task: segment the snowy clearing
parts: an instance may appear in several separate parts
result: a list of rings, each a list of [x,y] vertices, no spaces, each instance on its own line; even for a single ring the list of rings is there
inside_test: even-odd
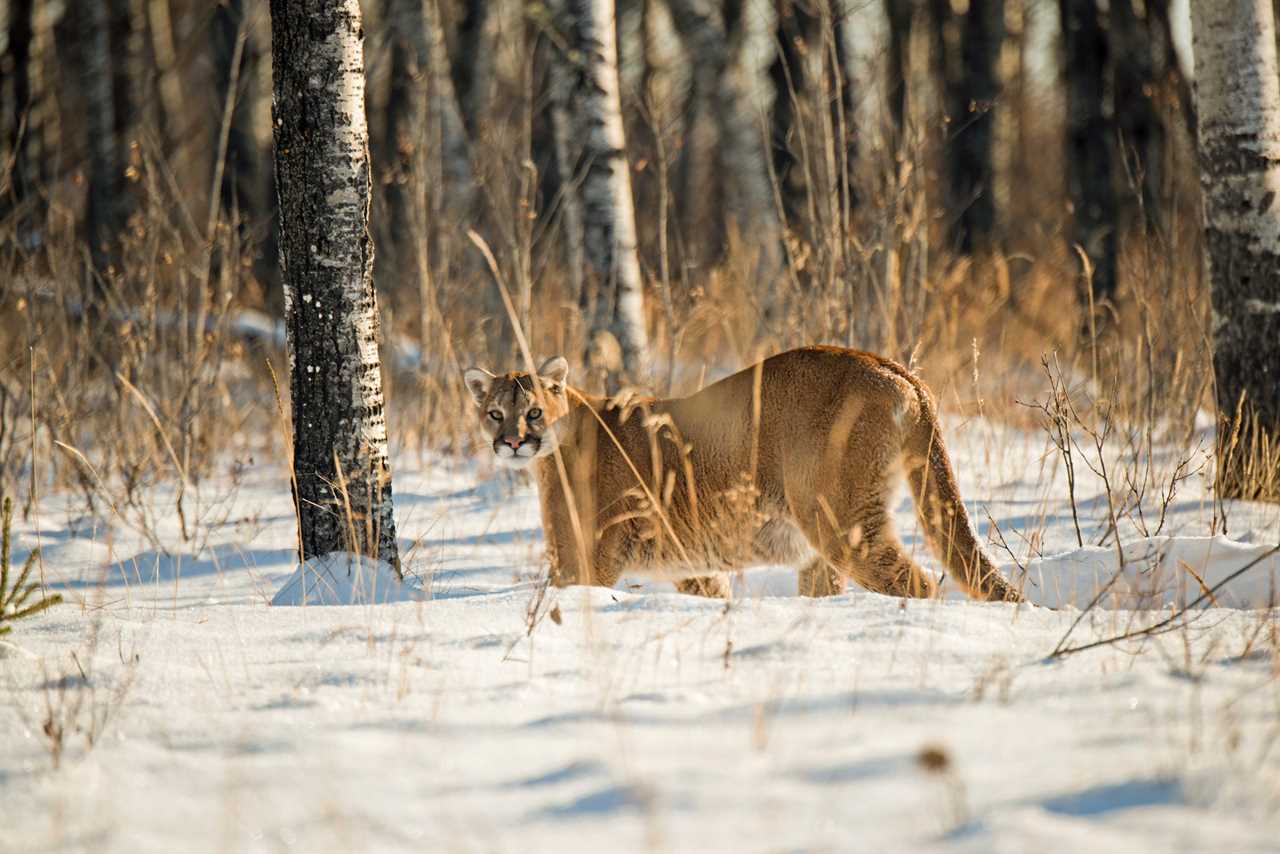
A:
[[[1047,657],[1120,563],[1113,541],[1100,544],[1110,516],[1104,489],[1084,477],[1076,485],[1081,547],[1063,482],[1043,437],[976,420],[946,425],[963,490],[991,553],[1012,578],[1025,566],[1030,599],[1067,606],[1058,611],[954,600],[904,602],[855,590],[824,601],[797,599],[791,570],[765,567],[738,578],[733,605],[675,594],[670,586],[635,579],[614,589],[541,590],[539,513],[532,489],[468,465],[421,467],[402,453],[394,476],[404,566],[429,599],[378,605],[270,607],[290,583],[295,527],[286,472],[253,466],[244,480],[203,483],[191,542],[182,542],[169,491],[155,493],[153,535],[137,532],[130,516],[91,519],[71,496],[52,496],[15,529],[15,558],[41,545],[45,577],[69,602],[17,627],[0,658],[0,788],[9,822],[0,849],[17,851],[434,850],[463,851],[1274,851],[1280,828],[1280,693],[1275,586],[1280,580],[1278,508],[1229,504],[1227,536],[1211,536],[1212,503],[1199,476],[1181,482],[1158,533],[1129,512],[1120,526],[1127,570],[1070,636],[1081,643],[1153,624],[1253,560],[1259,562],[1172,632],[1051,660]],[[922,550],[905,496],[897,508],[904,539],[931,568],[938,564]]]

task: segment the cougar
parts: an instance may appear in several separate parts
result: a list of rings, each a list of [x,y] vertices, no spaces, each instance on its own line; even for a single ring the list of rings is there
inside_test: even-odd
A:
[[[939,582],[909,556],[892,527],[891,503],[904,473],[927,541],[953,580],[973,598],[1018,602],[1021,596],[999,573],[975,539],[944,444],[934,400],[922,381],[903,366],[875,354],[819,345],[778,354],[684,398],[596,398],[567,385],[569,367],[564,357],[549,358],[535,374],[515,371],[498,376],[476,367],[465,371],[464,380],[475,399],[484,435],[499,466],[533,468],[538,485],[552,583],[612,586],[623,572],[669,578],[683,592],[712,596],[728,596],[727,572],[764,562],[797,565],[801,594],[822,597],[842,592],[847,578],[871,591],[898,596],[935,596]]]

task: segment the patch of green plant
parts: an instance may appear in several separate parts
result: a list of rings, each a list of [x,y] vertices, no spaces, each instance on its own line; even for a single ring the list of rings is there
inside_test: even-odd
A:
[[[11,498],[5,497],[0,522],[0,637],[12,632],[13,623],[21,619],[32,616],[62,601],[60,594],[47,595],[42,584],[28,579],[39,555],[39,549],[32,550],[14,581],[10,585],[11,563],[11,543],[10,538],[12,514]]]

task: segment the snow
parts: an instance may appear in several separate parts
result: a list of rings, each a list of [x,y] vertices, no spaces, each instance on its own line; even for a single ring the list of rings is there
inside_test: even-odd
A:
[[[381,604],[421,600],[426,596],[420,589],[401,580],[398,572],[388,563],[363,556],[341,552],[335,552],[303,562],[280,588],[271,601],[272,606],[342,605]]]
[[[201,482],[198,502],[188,493],[187,540],[172,512],[173,490],[155,490],[149,515],[89,516],[73,494],[47,496],[29,518],[15,521],[15,559],[41,545],[40,572],[68,601],[19,626],[7,640],[22,653],[0,656],[0,791],[8,820],[0,850],[29,851],[951,851],[1274,851],[1280,828],[1280,630],[1272,592],[1280,567],[1267,556],[1166,633],[1051,659],[1064,634],[1079,644],[1152,625],[1215,584],[1280,543],[1278,508],[1227,502],[1225,526],[1201,475],[1118,515],[1125,570],[1092,612],[1079,611],[1120,568],[1104,489],[1076,466],[1080,546],[1063,477],[1043,436],[977,419],[945,425],[961,485],[990,554],[1044,608],[956,600],[904,601],[855,590],[826,600],[798,599],[792,570],[766,566],[735,578],[732,604],[680,595],[668,584],[630,577],[613,590],[543,587],[537,499],[528,483],[477,464],[395,458],[397,520],[407,584],[397,588],[390,567],[328,556],[299,570],[287,469],[262,467]],[[932,569],[905,496],[894,507],[904,541]],[[297,599],[305,577],[308,607],[271,607],[274,598]],[[358,606],[313,608],[312,591]],[[1155,467],[1172,469],[1178,454],[1158,447]],[[56,769],[49,731],[64,733]]]

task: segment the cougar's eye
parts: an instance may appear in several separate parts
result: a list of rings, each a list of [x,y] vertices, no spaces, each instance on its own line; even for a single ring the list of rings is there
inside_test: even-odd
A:
[[[536,407],[531,409],[525,414],[528,421],[536,420],[542,416],[542,410]]]
[[[489,418],[497,422],[501,422],[503,419],[503,413],[498,410],[490,410],[488,413]]]

